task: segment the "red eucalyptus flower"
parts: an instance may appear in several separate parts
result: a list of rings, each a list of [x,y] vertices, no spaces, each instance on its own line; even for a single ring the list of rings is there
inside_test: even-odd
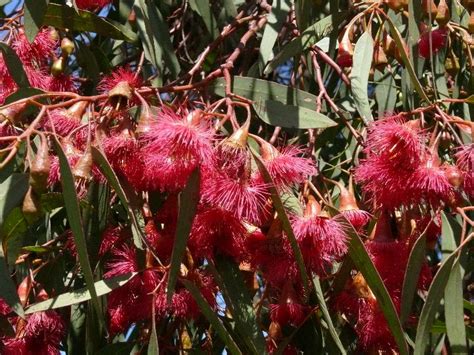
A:
[[[78,8],[84,10],[95,11],[99,9],[101,9],[106,6],[112,4],[113,0],[75,0],[75,2]]]
[[[311,159],[302,157],[303,153],[303,149],[295,146],[288,146],[278,150],[272,145],[261,139],[257,139],[260,145],[260,153],[267,169],[276,187],[282,189],[286,189],[302,183],[309,177],[316,174],[316,169],[314,163]]]
[[[420,55],[425,58],[430,58],[430,36],[431,38],[431,45],[432,53],[435,54],[442,48],[445,46],[448,33],[447,34],[447,30],[444,26],[443,28],[439,28],[431,31],[427,30],[423,33],[422,33],[418,42],[419,52]]]
[[[335,218],[330,218],[321,211],[321,207],[317,201],[311,196],[309,196],[305,211],[303,217],[295,216],[291,219],[294,232],[306,261],[310,268],[314,271],[319,273],[324,272],[326,266],[335,260],[339,260],[347,251],[347,237],[343,226]]]

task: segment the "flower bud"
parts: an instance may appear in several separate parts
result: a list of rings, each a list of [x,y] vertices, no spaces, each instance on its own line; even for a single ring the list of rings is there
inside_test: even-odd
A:
[[[37,220],[41,215],[41,206],[38,197],[31,186],[30,186],[24,198],[22,206],[22,212],[26,220],[31,223]]]
[[[438,12],[436,16],[436,22],[442,27],[446,25],[449,22],[450,18],[450,13],[448,5],[447,5],[445,0],[440,0],[440,1],[438,5]]]
[[[0,110],[0,122],[7,120],[12,124],[15,125],[21,122],[22,114],[25,110],[27,106],[27,103],[21,103],[17,104],[14,104]]]
[[[312,195],[308,196],[308,199],[304,213],[305,218],[306,217],[312,217],[320,215],[322,210],[321,206]]]
[[[474,11],[474,0],[462,0],[462,5],[469,11]]]
[[[402,0],[387,0],[383,1],[388,5],[389,8],[395,11],[398,11],[403,9],[404,5]]]
[[[455,76],[456,76],[460,69],[460,64],[458,58],[453,54],[455,53],[451,53],[451,55],[447,56],[445,60],[445,68],[448,73],[449,74],[454,77]]]
[[[271,338],[277,341],[282,338],[282,332],[281,327],[278,323],[274,322],[271,322],[269,328],[268,333]]]
[[[75,119],[79,121],[81,120],[83,115],[84,115],[85,111],[90,103],[87,101],[79,101],[71,106],[71,107],[67,109],[67,116],[71,118]]]
[[[51,160],[49,154],[49,149],[46,138],[42,138],[40,146],[34,160],[32,162],[30,168],[30,176],[29,183],[35,192],[40,193],[44,192],[47,187],[47,182],[50,171],[51,165]]]
[[[353,56],[353,46],[351,42],[347,32],[346,33],[343,37],[339,45],[337,53],[337,63],[342,67],[348,67],[352,66]]]
[[[64,73],[65,67],[65,61],[63,57],[60,57],[54,61],[51,67],[51,74],[56,77]]]
[[[463,175],[462,173],[457,166],[451,165],[448,165],[444,166],[444,173],[449,182],[453,187],[458,188],[463,185],[464,179]]]
[[[67,57],[68,56],[72,54],[74,51],[75,47],[74,43],[68,38],[66,37],[62,39],[61,44],[61,49],[63,56]]]
[[[92,177],[92,172],[93,160],[90,143],[84,153],[79,159],[72,170],[73,176],[77,179],[85,181],[89,181]]]
[[[471,11],[473,12],[471,12],[468,24],[468,31],[470,34],[474,34],[474,10]]]
[[[422,12],[428,17],[431,13],[431,19],[435,19],[437,15],[438,11],[437,7],[433,0],[422,0]]]
[[[388,64],[388,61],[382,45],[380,42],[376,42],[374,48],[373,60],[374,64],[375,67],[382,66]]]
[[[245,149],[247,145],[247,142],[249,134],[250,121],[246,121],[241,127],[234,132],[227,138],[222,143],[238,149]]]

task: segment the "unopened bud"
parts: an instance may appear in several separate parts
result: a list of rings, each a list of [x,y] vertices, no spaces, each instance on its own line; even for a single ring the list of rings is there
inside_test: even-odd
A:
[[[47,187],[47,182],[50,171],[51,165],[51,160],[49,154],[49,148],[47,142],[44,137],[41,142],[40,146],[34,160],[32,161],[30,169],[30,176],[29,183],[35,192],[40,193],[44,192]]]
[[[63,56],[67,56],[66,57],[70,55],[74,52],[75,47],[74,43],[68,38],[66,37],[62,39],[61,44],[61,49]]]
[[[22,206],[22,210],[23,214],[27,221],[31,223],[37,220],[41,215],[41,206],[38,197],[31,186],[30,186],[24,198]]]
[[[51,67],[51,74],[56,77],[64,73],[65,67],[65,61],[63,57],[60,57],[54,61]]]

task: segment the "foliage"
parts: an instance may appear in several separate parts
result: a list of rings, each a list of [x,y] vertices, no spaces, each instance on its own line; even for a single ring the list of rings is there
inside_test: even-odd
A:
[[[447,0],[369,0],[365,1],[243,0],[29,0],[0,3],[1,26],[0,59],[0,272],[0,354],[218,353],[247,354],[315,353],[467,353],[472,346],[472,258],[474,177],[473,70],[474,2]]]

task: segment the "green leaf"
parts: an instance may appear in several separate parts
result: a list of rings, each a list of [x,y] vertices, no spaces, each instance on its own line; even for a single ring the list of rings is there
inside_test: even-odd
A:
[[[402,292],[402,296],[400,320],[403,325],[410,314],[419,279],[419,275],[424,261],[425,261],[426,238],[426,234],[424,231],[417,239],[410,253],[407,266],[405,273]]]
[[[236,330],[244,341],[255,354],[260,354],[264,353],[265,343],[262,332],[258,324],[252,302],[252,298],[244,281],[238,266],[226,258],[219,258],[216,262],[216,266],[218,273],[217,278],[221,281],[219,285],[222,293],[226,302],[226,306],[230,308],[232,316],[236,323]]]
[[[388,112],[393,112],[396,104],[397,98],[397,89],[395,79],[391,72],[387,70],[382,73],[378,70],[375,70],[374,76],[375,82],[376,80],[375,94],[378,110],[378,115],[382,116]]]
[[[286,128],[308,129],[309,128],[325,128],[335,126],[338,124],[326,116],[313,110],[303,107],[290,105],[286,105],[278,101],[268,100],[262,105],[257,102],[254,106],[259,117],[265,122],[273,126],[278,126]]]
[[[15,284],[11,278],[9,272],[4,255],[3,247],[0,247],[0,296],[12,309],[12,310],[22,318],[26,317],[25,316],[24,310],[20,302],[17,292]]]
[[[94,285],[94,278],[89,260],[85,235],[82,223],[81,214],[73,176],[66,156],[57,138],[54,141],[56,153],[59,159],[61,180],[64,202],[70,227],[73,234],[74,240],[77,250],[79,261],[86,283],[88,289],[92,297],[91,300],[97,316],[101,314],[101,309],[96,291]],[[103,321],[102,317],[98,318]]]
[[[263,121],[269,124],[278,126],[304,129],[305,128],[323,128],[337,125],[336,123],[325,116],[313,110],[317,100],[316,96],[302,90],[291,88],[285,85],[280,84],[264,80],[247,77],[234,77],[232,85],[232,92],[239,95],[254,101],[254,106],[257,113]],[[220,96],[225,96],[225,79],[219,78],[210,86],[210,90]]]
[[[391,35],[395,41],[398,48],[404,64],[406,68],[411,81],[414,85],[416,91],[421,98],[428,103],[430,103],[430,101],[423,89],[423,88],[419,81],[413,66],[408,57],[408,55],[405,49],[404,42],[398,30],[392,20],[388,17],[386,17],[386,21],[389,26]]]
[[[463,273],[460,262],[458,258],[455,262],[452,269],[444,291],[444,301],[446,328],[450,346],[453,353],[468,353],[466,346],[466,329],[464,321],[463,288]],[[442,248],[444,253],[449,252],[453,252],[456,248],[456,242],[454,236],[454,232],[450,222],[445,213],[443,211],[442,216]]]
[[[64,5],[49,3],[44,19],[43,25],[49,25],[64,30],[68,29],[77,32],[93,32],[104,36],[110,38],[127,41],[133,43],[137,42],[137,36],[130,30],[126,27],[111,20],[98,16],[91,12],[80,10],[77,13],[74,8]]]
[[[211,35],[213,39],[217,38],[219,35],[219,31],[216,20],[211,10],[211,5],[208,0],[189,0],[189,5],[191,6],[192,10],[199,14],[203,20],[207,29]]]
[[[52,298],[32,305],[24,312],[27,314],[54,309],[65,307],[84,302],[92,299],[89,289],[87,287],[81,289],[61,294]],[[117,288],[121,287],[129,282],[137,273],[129,273],[98,281],[94,283],[95,294],[99,297],[107,294]]]
[[[372,63],[374,44],[373,38],[369,32],[364,32],[355,44],[353,59],[353,63],[350,76],[351,84],[351,89],[356,106],[357,109],[362,119],[366,125],[373,121],[371,110],[368,97],[368,82],[369,74]]]
[[[142,41],[145,53],[145,57],[159,70],[160,74],[163,74],[163,70],[162,59],[174,78],[180,73],[180,65],[175,53],[170,37],[168,26],[158,8],[153,2],[144,0],[135,0],[134,8],[136,15],[140,38]]]
[[[24,70],[23,64],[13,49],[9,47],[6,43],[0,42],[0,51],[2,52],[3,58],[7,67],[9,73],[13,79],[20,88],[26,88],[30,86],[29,80]]]
[[[313,279],[313,283],[317,299],[318,299],[319,306],[323,314],[323,317],[327,324],[329,329],[329,332],[334,342],[338,348],[341,354],[346,354],[346,351],[339,337],[335,328],[325,300],[319,277],[316,275]]]
[[[153,298],[152,313],[152,332],[150,336],[147,352],[148,355],[158,355],[159,353],[159,346],[157,333],[156,326],[155,305],[155,301]]]
[[[167,296],[168,302],[171,300],[180,270],[182,260],[186,250],[187,242],[189,238],[193,221],[196,213],[197,207],[199,201],[200,173],[199,167],[197,167],[191,174],[184,189],[180,194],[179,199],[179,208],[175,238],[172,252],[167,289]]]
[[[24,88],[20,88],[13,93],[8,96],[5,100],[5,104],[8,104],[13,103],[24,98],[25,98],[41,94],[44,94],[45,92],[39,89],[35,88],[27,87],[22,87]],[[41,100],[37,100],[40,101],[41,103]]]
[[[94,161],[97,165],[109,183],[115,191],[125,209],[126,209],[130,220],[132,225],[132,230],[134,238],[134,243],[137,248],[143,250],[144,248],[143,241],[145,238],[143,234],[143,230],[138,216],[130,204],[129,198],[127,196],[115,173],[110,164],[105,156],[101,151],[94,147],[92,147],[92,154]]]
[[[228,351],[232,354],[243,354],[232,337],[224,326],[214,310],[210,307],[206,300],[201,294],[198,288],[193,283],[188,280],[182,280],[183,283],[195,300],[203,314],[210,323],[226,346]]]
[[[408,350],[403,330],[393,302],[379,274],[367,252],[363,243],[357,233],[347,220],[339,214],[338,218],[343,218],[347,223],[347,231],[350,238],[349,251],[349,255],[357,268],[362,274],[370,288],[374,294],[387,322],[389,328],[399,348],[400,354],[408,355]]]
[[[21,204],[29,186],[28,179],[28,174],[18,173],[14,173],[0,184],[0,226],[2,225],[9,214],[13,209]]]
[[[49,1],[50,0],[24,0],[24,22],[25,34],[29,42],[33,42],[39,30],[42,26],[44,17],[46,13]]]
[[[282,223],[282,227],[288,238],[297,263],[300,275],[305,292],[304,299],[306,300],[310,293],[309,277],[304,263],[304,259],[291,226],[290,221],[286,212],[282,201],[269,173],[264,164],[261,158],[253,148],[250,148],[259,170],[262,175],[265,182],[269,184],[273,205],[277,213],[278,217]]]
[[[273,48],[283,25],[287,17],[291,7],[291,0],[282,0],[272,4],[272,9],[271,13],[267,17],[267,21],[261,41],[259,52],[259,67],[261,68],[260,72],[264,68],[266,63],[270,60],[273,53]]]
[[[305,50],[309,48],[329,33],[336,27],[333,25],[338,23],[347,15],[344,11],[340,13],[333,14],[322,19],[306,29],[302,34],[287,44],[280,53],[276,55],[272,62],[266,67],[264,74],[267,75],[291,58],[300,55]]]
[[[467,243],[471,239],[466,239],[464,243],[446,257],[443,261],[432,281],[423,307],[420,315],[416,334],[414,355],[423,355],[427,344],[428,344],[430,331],[433,324],[442,298],[445,291],[446,286],[448,282],[455,262],[458,258],[458,253]],[[442,214],[443,224],[443,228],[445,228],[446,215]]]

